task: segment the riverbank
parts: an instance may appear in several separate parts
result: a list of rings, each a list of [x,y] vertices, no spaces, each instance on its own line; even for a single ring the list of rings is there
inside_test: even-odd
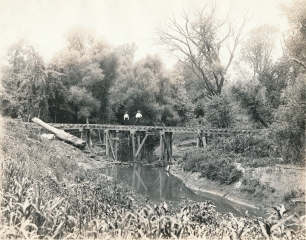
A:
[[[221,184],[217,181],[213,181],[204,177],[201,177],[201,173],[184,171],[182,167],[178,164],[171,165],[169,172],[176,177],[182,180],[186,186],[194,191],[199,195],[204,195],[207,193],[223,197],[229,200],[240,204],[267,212],[273,211],[272,206],[284,204],[286,209],[293,212],[305,213],[305,195],[299,196],[299,191],[304,190],[305,194],[305,168],[298,167],[286,164],[275,164],[274,166],[251,168],[244,169],[237,163],[238,167],[243,170],[243,179],[237,182],[230,184]],[[112,160],[102,156],[87,154],[88,158],[82,158],[77,164],[85,169],[93,169],[110,167],[115,164],[120,164],[120,162]],[[179,145],[173,147],[174,151],[174,155],[177,160],[181,158],[184,152],[194,150],[194,146],[182,147]],[[99,148],[94,151],[99,151]],[[247,179],[248,181],[242,180]]]
[[[259,209],[260,208],[253,203],[249,203],[240,199],[238,199],[238,196],[233,196],[232,192],[237,184],[227,185],[223,185],[217,182],[209,180],[210,179],[202,178],[200,176],[201,174],[197,172],[191,173],[193,172],[186,172],[178,165],[173,165],[169,170],[171,174],[180,179],[184,182],[186,186],[194,191],[199,195],[203,195],[203,193],[208,193],[220,196],[225,198],[231,201],[250,207],[257,209]]]
[[[186,186],[193,190],[198,194],[202,194],[209,193],[221,196],[231,201],[268,212],[273,212],[272,206],[284,204],[285,208],[290,212],[294,213],[305,214],[305,208],[306,204],[305,193],[306,171],[305,167],[299,167],[288,164],[276,164],[264,167],[252,167],[242,168],[240,163],[236,163],[236,165],[243,173],[243,177],[237,182],[230,184],[221,184],[217,181],[213,181],[204,177],[202,177],[200,172],[194,172],[184,171],[181,165],[175,164],[170,166],[170,173],[179,178],[186,184]],[[196,151],[194,144],[177,144],[174,148],[173,154],[177,162],[181,162],[184,153],[190,151]]]

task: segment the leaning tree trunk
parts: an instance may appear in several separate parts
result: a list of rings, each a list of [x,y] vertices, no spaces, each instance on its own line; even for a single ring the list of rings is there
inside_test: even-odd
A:
[[[84,148],[86,144],[87,143],[83,140],[64,131],[51,126],[50,125],[35,117],[31,120],[34,122],[38,124],[56,135],[56,137],[74,145],[75,146],[80,148]]]

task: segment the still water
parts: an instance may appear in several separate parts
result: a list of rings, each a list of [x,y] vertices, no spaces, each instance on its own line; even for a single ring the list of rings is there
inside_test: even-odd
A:
[[[186,187],[186,185],[178,178],[162,170],[146,166],[138,166],[114,166],[102,170],[103,173],[129,185],[137,193],[149,196],[150,202],[154,203],[167,202],[171,201],[175,205],[184,200],[187,199],[198,202],[209,200],[213,201],[218,212],[223,213],[231,212],[239,216],[243,216],[247,210],[250,215],[257,216],[264,216],[262,211],[234,202],[220,196],[208,193],[197,194],[192,190]]]

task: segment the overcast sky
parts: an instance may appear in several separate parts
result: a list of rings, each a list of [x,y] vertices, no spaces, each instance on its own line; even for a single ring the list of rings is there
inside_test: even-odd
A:
[[[138,59],[148,54],[160,53],[168,67],[175,62],[157,46],[153,44],[153,40],[155,32],[156,26],[163,23],[166,18],[183,11],[191,12],[194,8],[203,6],[205,0],[0,0],[0,30],[1,34],[0,43],[0,57],[4,57],[7,47],[17,40],[22,37],[27,38],[46,60],[50,59],[53,53],[63,47],[64,41],[63,37],[68,28],[75,26],[81,26],[92,29],[99,36],[103,37],[110,43],[116,45],[135,42],[138,48],[136,55]],[[224,11],[231,9],[233,16],[239,18],[248,8],[253,17],[248,27],[251,28],[259,24],[267,23],[278,27],[282,29],[286,27],[285,17],[280,15],[278,8],[278,3],[291,0],[213,0],[217,2]]]

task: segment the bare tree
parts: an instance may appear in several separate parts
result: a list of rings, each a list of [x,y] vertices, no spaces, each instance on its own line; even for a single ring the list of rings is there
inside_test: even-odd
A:
[[[205,5],[201,10],[196,12],[192,18],[186,13],[181,14],[181,17],[178,22],[175,18],[169,19],[167,25],[157,28],[158,37],[156,43],[166,46],[167,50],[193,72],[200,84],[203,84],[206,94],[209,98],[214,95],[220,94],[225,81],[225,76],[232,62],[238,45],[245,36],[243,31],[249,19],[245,13],[242,20],[236,23],[229,19],[229,14],[221,20],[217,17],[217,6],[213,5]]]

